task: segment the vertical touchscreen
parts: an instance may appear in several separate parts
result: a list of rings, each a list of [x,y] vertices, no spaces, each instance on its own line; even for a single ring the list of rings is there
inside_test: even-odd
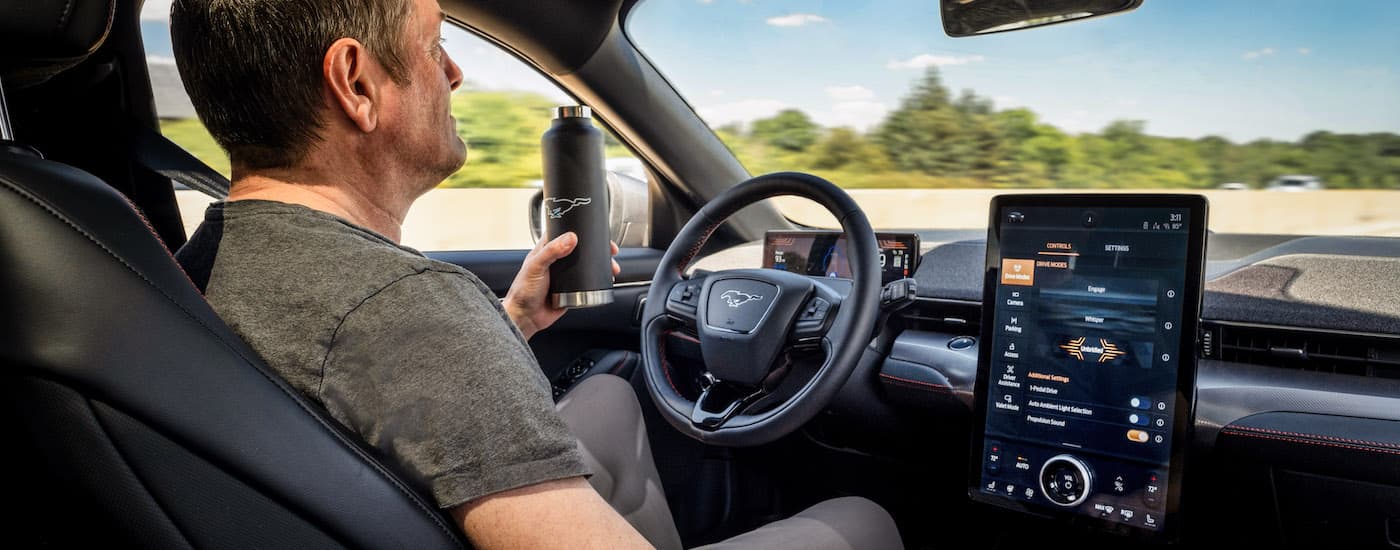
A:
[[[1017,507],[1087,517],[1154,532],[1166,528],[1173,459],[1189,404],[1194,377],[1194,336],[1200,281],[1200,246],[1193,246],[1192,207],[1026,206],[1003,204],[998,207],[989,281],[987,312],[980,386],[983,424],[977,451],[974,498],[1014,502]]]

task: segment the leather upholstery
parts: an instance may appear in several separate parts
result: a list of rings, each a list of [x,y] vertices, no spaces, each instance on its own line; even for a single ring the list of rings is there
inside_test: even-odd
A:
[[[100,526],[82,535],[105,545],[139,546],[452,548],[464,545],[459,533],[430,502],[394,475],[351,435],[273,374],[215,315],[137,213],[122,196],[91,175],[67,166],[0,148],[0,315],[0,397],[8,424],[19,427],[7,442],[6,460],[20,459],[39,470],[22,475],[29,489],[59,502],[67,512],[81,510],[93,516],[77,519],[47,511],[59,521]],[[27,503],[25,494],[9,493],[12,500]],[[82,528],[53,536],[71,539]]]
[[[13,0],[0,3],[0,72],[8,86],[23,86],[40,82],[80,62],[99,47],[110,31],[115,10],[115,0],[80,1],[70,0]]]

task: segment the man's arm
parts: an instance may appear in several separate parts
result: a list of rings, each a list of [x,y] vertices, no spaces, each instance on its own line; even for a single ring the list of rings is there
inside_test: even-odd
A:
[[[457,506],[451,510],[452,515],[475,547],[486,550],[512,548],[601,548],[612,549],[653,548],[650,544],[624,519],[581,477],[571,477],[495,493]]]
[[[527,255],[506,296],[502,301],[502,306],[525,338],[530,339],[535,333],[548,327],[560,318],[567,310],[550,306],[548,301],[550,277],[549,268],[552,263],[571,254],[577,245],[577,236],[570,231],[550,241],[541,240]],[[620,266],[613,260],[612,271],[614,276],[620,273]],[[611,254],[615,256],[619,250],[616,244],[611,243]]]

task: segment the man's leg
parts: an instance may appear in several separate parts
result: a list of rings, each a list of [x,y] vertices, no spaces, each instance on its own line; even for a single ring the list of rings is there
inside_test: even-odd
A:
[[[696,550],[786,549],[801,550],[894,550],[903,548],[902,540],[890,515],[876,503],[860,497],[842,497],[821,502],[789,518],[767,524],[754,530]]]
[[[632,387],[628,382],[617,376],[602,374],[588,377],[567,393],[557,405],[558,412],[578,440],[588,465],[594,473],[588,481],[608,503],[659,550],[680,550],[681,542],[665,497],[653,459],[641,411]]]
[[[639,404],[630,384],[621,378],[610,375],[594,375],[569,391],[557,405],[559,413],[579,441],[589,466],[595,473],[589,480],[593,487],[650,542],[661,550],[680,549],[681,543],[664,495],[651,453]],[[703,548],[707,550],[774,549],[814,550],[891,550],[904,548],[895,524],[888,513],[876,503],[860,497],[844,497],[821,502],[793,516]]]

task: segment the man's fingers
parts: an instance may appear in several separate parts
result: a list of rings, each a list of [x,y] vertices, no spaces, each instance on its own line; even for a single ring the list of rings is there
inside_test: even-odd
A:
[[[572,232],[568,232],[550,241],[536,253],[532,263],[536,271],[542,271],[546,269],[557,260],[570,254],[577,247],[577,235]]]
[[[614,260],[611,262],[612,266],[612,272],[615,277],[620,274],[621,269],[619,264]]]
[[[618,254],[620,250],[616,242],[610,241],[610,254],[614,256]]]

